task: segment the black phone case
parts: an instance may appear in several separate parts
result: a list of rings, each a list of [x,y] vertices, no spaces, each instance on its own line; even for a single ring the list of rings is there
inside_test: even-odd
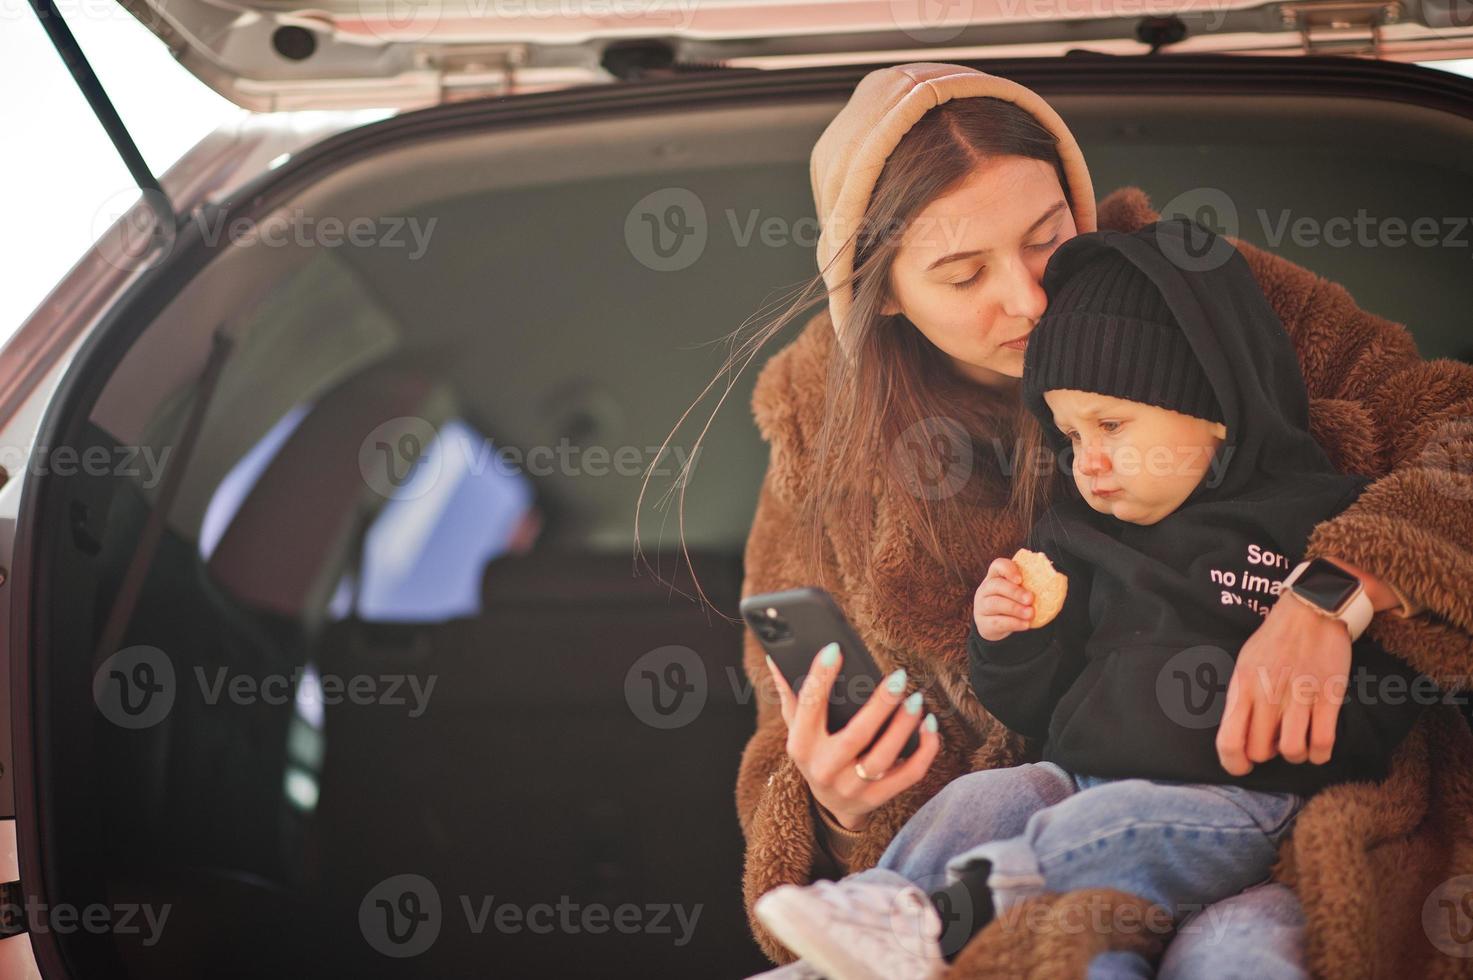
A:
[[[827,717],[828,731],[832,733],[843,727],[857,712],[883,679],[873,658],[833,598],[826,590],[814,586],[750,596],[740,601],[739,608],[741,615],[794,691],[798,690],[820,648],[832,641],[838,641],[843,658],[840,672],[832,688]],[[918,728],[901,749],[900,758],[906,758],[919,746]],[[775,610],[777,623],[764,614],[766,610]],[[887,728],[883,724],[867,751]]]

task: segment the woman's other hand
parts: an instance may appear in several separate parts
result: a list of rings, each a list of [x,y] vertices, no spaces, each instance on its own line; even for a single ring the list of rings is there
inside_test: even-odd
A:
[[[985,577],[974,594],[974,618],[979,634],[989,642],[999,642],[1016,631],[1030,628],[1034,609],[1032,592],[1023,587],[1021,570],[1010,558],[1000,557],[992,562]]]
[[[1319,614],[1293,598],[1281,596],[1240,650],[1228,687],[1225,709],[1215,742],[1222,768],[1234,776],[1246,775],[1257,764],[1281,755],[1290,763],[1326,763],[1331,757],[1340,705],[1346,700],[1352,643],[1344,623]]]
[[[834,734],[827,731],[827,712],[830,693],[841,667],[842,653],[833,642],[816,655],[796,695],[769,656],[767,665],[780,699],[781,713],[788,730],[786,749],[819,804],[850,830],[862,829],[871,812],[919,781],[938,753],[940,741],[934,714],[922,715],[922,694],[918,691],[905,695],[905,671],[896,671],[886,678],[845,726]],[[919,726],[919,746],[908,759],[896,762],[905,743]],[[884,733],[867,753],[863,750],[883,727]],[[856,763],[872,778],[868,781],[860,777]]]
[[[1220,762],[1231,775],[1245,775],[1257,764],[1281,754],[1288,762],[1323,764],[1331,758],[1340,706],[1348,697],[1351,642],[1344,624],[1319,614],[1293,598],[1281,595],[1239,654],[1227,692],[1226,705],[1216,741]],[[1395,592],[1376,576],[1343,560],[1324,557],[1359,578],[1377,613],[1402,606]]]

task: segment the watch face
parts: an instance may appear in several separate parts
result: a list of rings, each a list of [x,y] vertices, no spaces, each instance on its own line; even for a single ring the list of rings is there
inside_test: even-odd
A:
[[[1356,577],[1324,559],[1313,559],[1291,587],[1295,592],[1327,611],[1338,611],[1356,592],[1360,582]]]

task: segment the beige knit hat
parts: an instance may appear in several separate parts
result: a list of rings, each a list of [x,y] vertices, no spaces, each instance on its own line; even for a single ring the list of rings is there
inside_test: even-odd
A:
[[[831,319],[841,345],[848,350],[846,319],[852,304],[852,288],[839,288],[853,273],[854,245],[851,239],[865,213],[875,183],[887,159],[907,131],[930,109],[953,98],[991,96],[1010,101],[1029,112],[1055,136],[1070,192],[1070,204],[1078,233],[1096,231],[1095,201],[1091,180],[1080,148],[1061,118],[1038,94],[1015,82],[960,65],[922,62],[886,67],[863,76],[849,100],[819,137],[810,157],[810,176],[820,227],[816,256],[827,286]]]

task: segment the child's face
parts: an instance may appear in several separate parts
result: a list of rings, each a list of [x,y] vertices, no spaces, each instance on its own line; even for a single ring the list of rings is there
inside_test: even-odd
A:
[[[1073,477],[1084,499],[1095,510],[1135,524],[1152,525],[1174,511],[1192,493],[1210,467],[1214,452],[1226,436],[1225,426],[1161,408],[1090,392],[1065,389],[1045,391],[1044,398],[1059,429],[1071,442],[1074,452]]]

